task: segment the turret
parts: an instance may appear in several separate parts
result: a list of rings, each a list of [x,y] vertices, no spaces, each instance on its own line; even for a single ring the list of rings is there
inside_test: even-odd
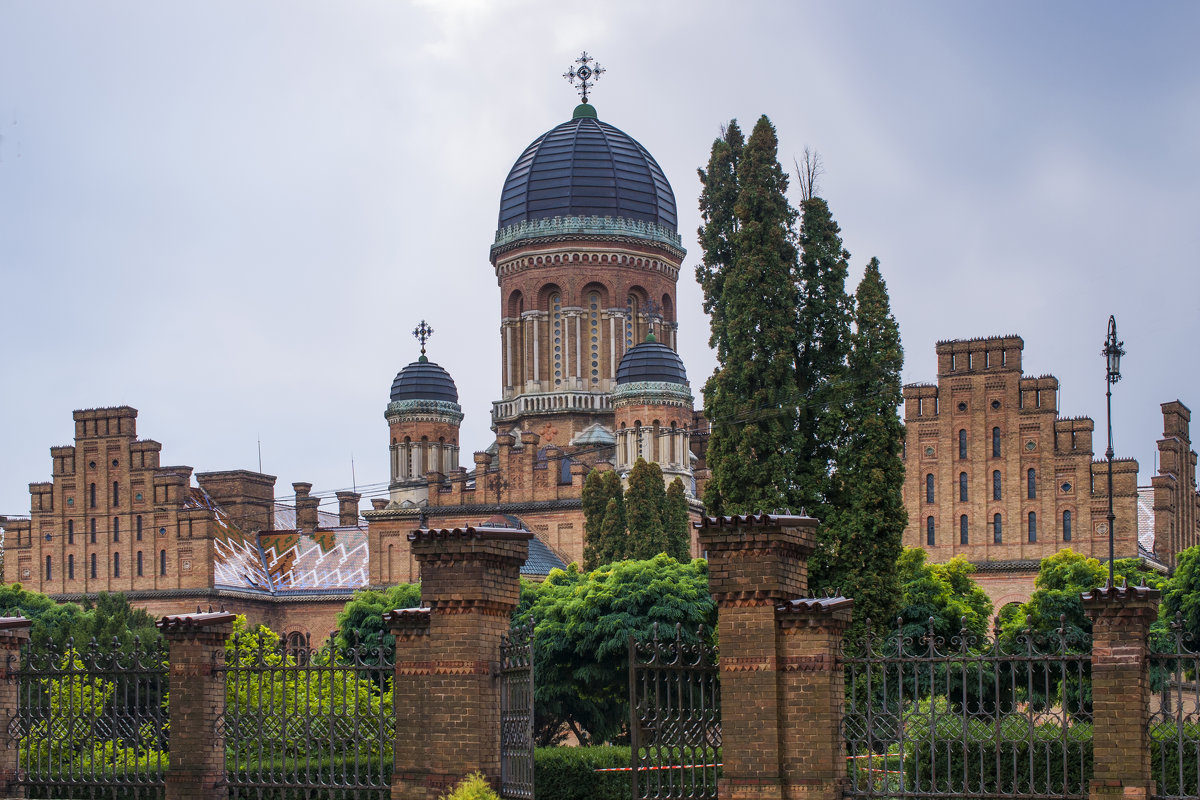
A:
[[[645,341],[627,351],[617,369],[613,403],[615,415],[616,450],[615,467],[625,476],[639,457],[658,463],[668,484],[676,477],[681,478],[689,495],[693,493],[690,439],[693,400],[683,363],[676,352],[659,342],[650,334]]]

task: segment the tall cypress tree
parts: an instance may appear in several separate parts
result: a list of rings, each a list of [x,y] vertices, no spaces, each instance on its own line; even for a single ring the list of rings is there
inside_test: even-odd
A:
[[[626,496],[626,518],[629,534],[625,558],[648,559],[668,550],[666,530],[663,523],[665,500],[664,482],[660,466],[639,457],[628,475],[628,490]]]
[[[627,547],[627,537],[625,515],[623,504],[618,498],[612,497],[608,501],[602,523],[600,536],[605,544],[606,549],[598,556],[600,565],[622,560],[626,557],[624,553]]]
[[[667,543],[667,554],[683,563],[691,559],[690,540],[690,522],[684,484],[680,478],[676,477],[667,489],[663,517]]]
[[[778,139],[771,123],[766,116],[760,117],[737,159],[735,143],[727,140],[737,127],[732,124],[714,146],[700,203],[707,224],[701,230],[705,274],[699,275],[712,321],[712,341],[717,351],[718,367],[705,386],[705,412],[712,426],[706,461],[712,473],[703,498],[710,513],[723,514],[770,510],[787,505],[795,471],[794,435],[798,394],[794,365],[798,348],[795,303],[795,213],[785,196],[789,179],[777,160]],[[731,165],[736,164],[736,199],[730,210]]]
[[[585,569],[591,570],[603,564],[603,540],[601,532],[609,496],[604,486],[603,473],[597,469],[592,469],[586,477],[582,491],[581,500],[584,517],[584,549],[583,556]]]
[[[800,407],[794,445],[797,455],[797,471],[790,504],[805,508],[813,515],[824,518],[829,512],[826,506],[830,499],[829,467],[844,439],[846,421],[842,412],[849,390],[846,375],[853,307],[845,288],[849,255],[843,246],[840,230],[823,198],[813,197],[802,202],[799,267],[797,278],[797,338],[795,356],[795,378],[800,398]]]
[[[734,260],[734,238],[739,226],[734,209],[739,190],[737,172],[744,146],[744,139],[736,120],[731,120],[713,144],[707,168],[698,171],[703,190],[699,202],[703,226],[697,231],[704,255],[696,269],[696,278],[703,291],[703,308],[710,317],[710,346],[717,351],[719,359],[724,360],[727,349],[725,330],[725,308],[721,300],[726,272],[731,268]]]
[[[853,642],[865,630],[865,620],[871,618],[877,633],[887,632],[896,613],[899,591],[896,563],[902,551],[902,532],[908,520],[902,497],[904,471],[901,449],[905,431],[899,416],[903,354],[898,326],[890,310],[889,296],[876,258],[872,258],[855,295],[854,331],[851,335],[846,378],[847,396],[844,404],[846,431],[836,457],[820,565],[810,586],[834,586],[855,600],[855,619],[847,641]]]

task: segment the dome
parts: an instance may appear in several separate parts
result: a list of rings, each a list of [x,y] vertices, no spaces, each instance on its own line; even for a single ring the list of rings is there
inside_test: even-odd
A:
[[[436,363],[429,361],[423,356],[419,360],[411,363],[402,369],[395,378],[391,387],[390,398],[392,402],[411,400],[434,400],[454,403],[458,403],[458,395],[455,383],[446,370]]]
[[[662,343],[650,340],[642,343],[628,350],[622,358],[617,369],[616,380],[618,386],[638,382],[655,382],[687,385],[688,382],[683,362],[677,353]]]
[[[522,222],[564,216],[622,218],[654,223],[677,233],[677,212],[672,190],[657,162],[641,144],[620,130],[598,119],[592,106],[585,104],[577,108],[573,119],[550,130],[531,143],[514,164],[505,182],[501,199],[498,228],[503,229]]]

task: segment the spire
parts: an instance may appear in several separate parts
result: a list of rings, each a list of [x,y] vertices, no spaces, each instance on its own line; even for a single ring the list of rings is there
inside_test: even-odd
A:
[[[425,343],[435,331],[422,319],[417,327],[412,332],[414,336],[420,342],[421,350],[421,354],[418,360],[421,362],[427,362]]]
[[[579,83],[577,89],[581,97],[583,105],[588,105],[588,92],[594,84],[606,70],[597,61],[592,67],[593,58],[589,56],[587,52],[583,51],[580,57],[574,60],[578,67],[573,66],[562,75],[574,87],[577,79]],[[577,107],[575,117],[582,116]]]

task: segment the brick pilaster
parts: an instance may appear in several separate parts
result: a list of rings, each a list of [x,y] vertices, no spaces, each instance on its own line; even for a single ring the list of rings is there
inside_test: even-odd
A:
[[[394,705],[396,712],[392,798],[426,797],[425,777],[430,758],[429,717],[434,678],[429,667],[430,661],[429,644],[430,612],[428,608],[392,610],[384,614],[385,625],[395,638],[394,686]]]
[[[776,611],[779,634],[779,654],[781,773],[785,799],[840,800],[846,776],[846,760],[840,727],[845,707],[844,674],[839,658],[843,634],[851,621],[853,601],[842,597],[795,600],[778,607]]]
[[[793,516],[762,516],[707,518],[698,523],[700,548],[708,553],[709,587],[719,612],[723,775],[717,789],[722,800],[785,800],[781,715],[791,713],[785,707],[786,689],[781,680],[776,608],[807,593],[807,559],[815,547],[816,519]]]
[[[2,617],[0,621],[0,658],[4,671],[4,680],[0,682],[0,711],[9,724],[16,718],[18,711],[18,685],[15,674],[20,665],[20,647],[29,640],[31,621],[22,617]],[[19,751],[13,742],[8,746],[0,748],[0,787],[8,798],[23,796],[24,790],[17,783],[19,767]]]
[[[1089,794],[1093,800],[1143,800],[1153,794],[1148,723],[1150,696],[1148,648],[1147,638],[1150,626],[1157,616],[1161,592],[1143,587],[1131,588],[1112,587],[1096,589],[1083,595],[1083,606],[1093,624],[1092,671],[1094,771]]]
[[[388,624],[410,638],[397,641],[396,669],[397,727],[410,725],[399,698],[424,693],[419,704],[425,722],[418,741],[398,742],[392,792],[394,800],[431,800],[440,796],[466,775],[477,770],[498,784],[500,767],[498,659],[500,639],[507,631],[519,598],[519,571],[528,556],[529,531],[501,528],[470,527],[450,530],[416,530],[408,538],[420,569],[423,605],[428,607],[426,635],[415,618],[407,634],[402,623],[403,615],[388,614]]]
[[[228,796],[225,757],[225,739],[217,723],[225,709],[225,676],[216,668],[224,663],[225,642],[231,633],[235,615],[223,611],[166,616],[157,622],[167,641],[169,649],[169,685],[170,753],[164,800],[217,800]]]

